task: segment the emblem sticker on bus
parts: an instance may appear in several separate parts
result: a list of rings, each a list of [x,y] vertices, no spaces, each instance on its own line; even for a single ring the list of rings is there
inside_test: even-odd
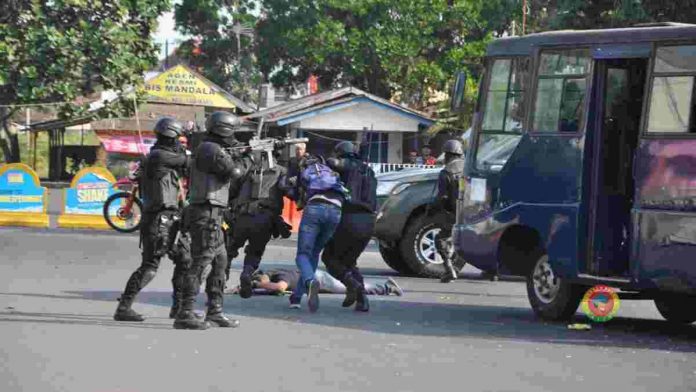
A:
[[[598,285],[589,289],[584,295],[581,306],[584,313],[592,320],[596,322],[605,322],[611,320],[616,314],[620,306],[620,300],[618,295],[615,290],[610,287],[602,285]]]

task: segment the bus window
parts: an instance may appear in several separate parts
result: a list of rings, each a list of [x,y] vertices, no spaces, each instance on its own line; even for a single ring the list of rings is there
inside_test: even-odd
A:
[[[526,88],[528,68],[528,58],[516,58],[514,59],[496,59],[493,64],[488,88],[482,126],[482,131],[497,132],[521,132],[524,120],[524,104],[523,99]]]
[[[696,133],[696,119],[694,115],[694,78],[696,74],[696,46],[671,46],[658,48],[656,56],[653,76],[651,82],[652,86],[647,129],[649,133]]]
[[[562,52],[545,52],[541,54],[533,126],[533,132],[576,132],[580,131],[581,124],[587,87],[587,78],[590,63],[589,50],[571,50]]]
[[[481,133],[478,139],[476,162],[476,167],[482,170],[493,171],[500,171],[514,150],[520,137],[525,119],[525,93],[527,89],[529,62],[529,57],[521,58],[502,58],[494,60],[490,69],[490,76],[485,93],[486,98],[482,116]]]

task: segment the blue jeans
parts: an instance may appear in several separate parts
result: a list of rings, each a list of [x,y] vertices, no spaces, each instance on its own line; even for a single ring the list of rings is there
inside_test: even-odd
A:
[[[300,279],[293,292],[293,297],[300,299],[305,293],[307,283],[313,279],[318,266],[319,257],[322,250],[333,235],[341,219],[341,208],[330,204],[314,202],[307,205],[304,209],[299,231],[296,263],[301,275]]]

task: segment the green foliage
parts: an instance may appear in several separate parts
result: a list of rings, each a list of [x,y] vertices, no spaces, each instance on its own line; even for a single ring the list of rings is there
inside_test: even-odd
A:
[[[494,35],[506,30],[520,8],[517,0],[480,0],[458,1],[432,0],[298,0],[290,2],[283,0],[262,0],[263,17],[259,22],[259,65],[265,75],[273,74],[272,81],[277,85],[286,85],[305,81],[310,74],[318,75],[322,89],[350,84],[386,98],[396,97],[417,107],[425,107],[431,92],[444,91],[456,71],[465,68],[472,72],[476,70],[487,43]]]
[[[175,6],[175,17],[177,29],[184,34],[194,37],[180,45],[177,55],[185,60],[207,78],[244,100],[251,100],[261,78],[256,65],[255,48],[253,37],[256,18],[253,14],[257,6],[255,0],[184,0]],[[235,25],[241,26],[241,31],[235,29]]]
[[[157,17],[170,6],[169,0],[4,0],[0,6],[0,81],[0,105],[57,102],[72,102],[80,96],[87,96],[101,89],[123,91],[129,87],[142,85],[143,79],[142,74],[156,63],[156,51],[150,36],[156,26]],[[99,115],[128,115],[134,107],[131,99],[106,106]],[[84,113],[89,106],[66,103],[57,107],[60,118],[69,118]],[[3,142],[3,149],[8,160],[19,160],[19,153]],[[0,114],[4,123],[14,110],[5,108]],[[5,138],[13,138],[5,123],[3,129]]]
[[[673,22],[696,23],[696,0],[591,0],[529,0],[531,10],[530,21],[531,31],[543,31],[551,29],[591,29],[632,26],[639,23],[660,22]]]

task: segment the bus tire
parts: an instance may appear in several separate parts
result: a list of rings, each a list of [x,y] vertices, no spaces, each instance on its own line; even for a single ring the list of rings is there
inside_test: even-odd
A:
[[[696,321],[696,297],[681,295],[669,294],[667,295],[662,295],[654,299],[657,309],[664,319],[672,323],[681,324],[689,324]]]
[[[575,314],[584,293],[583,287],[569,283],[566,280],[556,276],[552,270],[548,259],[548,255],[542,254],[538,259],[527,277],[527,292],[529,301],[532,308],[536,315],[545,320],[557,321],[562,320],[567,320]]]

